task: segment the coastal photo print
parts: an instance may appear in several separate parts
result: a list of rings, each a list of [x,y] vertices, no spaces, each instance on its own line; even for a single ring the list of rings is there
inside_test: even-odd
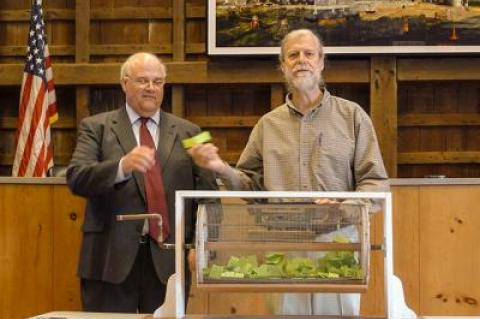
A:
[[[326,47],[326,53],[343,54],[406,53],[463,53],[480,52],[480,0],[210,0],[208,10],[208,54],[278,54],[281,38],[290,31],[301,28],[308,28],[320,35]]]

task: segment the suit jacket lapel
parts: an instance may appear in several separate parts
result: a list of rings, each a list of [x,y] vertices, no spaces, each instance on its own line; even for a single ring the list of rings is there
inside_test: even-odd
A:
[[[175,125],[171,121],[168,114],[162,111],[160,112],[159,135],[160,137],[158,145],[158,155],[160,159],[160,163],[163,171],[164,171],[169,159],[172,152],[173,148],[176,138]]]
[[[124,152],[125,155],[133,149],[133,148],[137,146],[137,142],[135,138],[130,120],[124,106],[117,113],[118,116],[112,120],[112,129],[114,133],[117,137],[118,141]],[[144,183],[144,178],[142,173],[138,172],[133,172],[133,176],[144,200],[146,202],[145,188]]]

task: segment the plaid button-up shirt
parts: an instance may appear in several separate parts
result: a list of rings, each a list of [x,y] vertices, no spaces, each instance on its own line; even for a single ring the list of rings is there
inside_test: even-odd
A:
[[[288,95],[285,103],[262,117],[253,129],[245,149],[242,153],[235,169],[229,169],[220,177],[227,188],[235,190],[303,191],[388,191],[388,180],[372,122],[363,109],[356,103],[332,95],[325,89],[323,98],[320,104],[305,114],[298,112]]]

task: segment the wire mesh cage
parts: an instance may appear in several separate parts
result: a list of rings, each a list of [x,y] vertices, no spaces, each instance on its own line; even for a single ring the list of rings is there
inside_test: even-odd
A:
[[[368,283],[369,263],[369,224],[367,204],[362,200],[338,202],[334,198],[320,205],[311,198],[296,200],[276,202],[267,199],[253,202],[251,200],[223,201],[201,204],[198,209],[196,238],[197,254],[197,283],[200,288],[241,290],[258,289],[258,283],[262,288],[275,290],[328,291],[364,291]]]

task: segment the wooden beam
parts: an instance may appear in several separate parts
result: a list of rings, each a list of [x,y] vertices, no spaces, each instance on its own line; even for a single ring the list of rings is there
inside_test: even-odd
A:
[[[163,19],[172,19],[172,11],[170,7],[130,7],[126,8],[103,8],[93,9],[91,12],[91,20],[117,20],[121,19],[132,20]],[[44,18],[49,21],[68,20],[75,20],[76,16],[75,11],[70,9],[49,9],[44,9]],[[11,22],[18,22],[23,21],[28,22],[30,19],[30,10],[2,10],[0,13],[0,21]],[[191,17],[202,17],[202,7],[194,6],[190,6],[189,12]]]
[[[88,63],[90,56],[90,2],[88,1],[76,0],[75,21],[75,63]]]
[[[49,45],[50,56],[73,56],[75,53],[75,47],[72,45]],[[0,46],[0,56],[18,56],[23,57],[25,56],[26,46]]]
[[[30,9],[25,9],[23,10],[0,10],[0,21],[10,22],[25,21],[30,21]],[[75,14],[74,10],[68,9],[45,9],[44,12],[44,19],[48,21],[57,20],[75,20]]]
[[[371,75],[372,81],[370,84],[370,94],[371,98],[370,114],[375,128],[382,153],[385,166],[390,177],[397,177],[397,138],[398,134],[397,121],[397,93],[396,70],[396,62],[395,57],[372,57],[371,68]]]
[[[406,152],[398,153],[398,163],[401,164],[464,164],[468,164],[472,163],[479,164],[480,162],[480,152],[476,151],[453,152],[447,151],[445,152]]]
[[[232,128],[249,127],[253,127],[257,123],[261,116],[194,116],[192,117],[188,117],[187,119],[203,128],[203,127],[222,128]]]
[[[117,20],[121,19],[130,20],[136,20],[159,19],[172,19],[172,9],[169,7],[163,7],[159,6],[157,7],[139,7],[117,8],[111,8],[93,9],[91,15],[91,20]]]
[[[73,129],[76,127],[76,123],[74,122],[72,118],[66,117],[59,117],[59,120],[52,125],[53,130],[54,129]],[[5,129],[16,130],[17,126],[17,122],[18,118],[16,117],[0,117],[0,129]]]
[[[167,82],[171,84],[210,83],[283,83],[283,77],[277,66],[276,62],[270,61],[241,61],[233,63],[197,61],[182,61],[178,62],[167,62],[168,76]],[[119,77],[120,63],[99,63],[57,64],[53,61],[53,66],[56,84],[77,85],[84,84],[88,85],[95,84],[119,84]],[[0,64],[0,85],[19,85],[21,80],[23,64]],[[354,83],[361,76],[352,71],[349,79],[335,75],[336,71],[346,74],[349,64],[338,63],[335,68],[325,75],[327,83],[335,83],[339,80],[347,80],[346,83]],[[140,50],[136,47],[131,46],[132,50],[124,53],[129,54]],[[91,46],[91,52],[95,50],[95,46]]]
[[[76,0],[75,23],[75,63],[88,63],[90,59],[90,1]],[[82,86],[76,87],[76,121],[78,126],[81,120],[89,115],[89,87],[86,85]]]
[[[56,85],[79,85],[84,84],[88,85],[101,84],[119,84],[120,63],[108,63],[96,64],[92,63],[78,64],[55,64],[54,62],[53,67]],[[167,83],[206,83],[206,62],[198,61],[190,62],[174,62],[166,63],[168,71]],[[20,64],[0,64],[0,86],[5,85],[20,85],[21,83],[24,65]]]
[[[173,61],[185,61],[185,0],[177,0],[173,2]]]
[[[143,51],[161,54],[172,54],[172,44],[105,44],[103,45],[90,45],[90,55],[95,56],[99,56],[108,55],[112,56],[119,55],[129,55],[139,51]],[[76,48],[72,45],[49,45],[51,56],[74,56]],[[0,46],[0,56],[25,56],[25,46]],[[204,44],[194,44],[196,43],[187,45],[189,53],[204,53],[205,51]]]
[[[343,60],[328,60],[327,58],[324,74],[325,79],[327,83],[370,83],[370,60],[351,60],[347,61]]]
[[[172,48],[173,57],[173,61],[184,61],[185,59],[185,0],[177,0],[173,2],[173,44]],[[185,106],[184,87],[181,85],[173,85],[172,90],[172,113],[178,116],[183,117],[185,116]]]
[[[56,165],[67,165],[70,161],[71,157],[71,153],[63,153],[61,154],[55,153],[54,157],[54,161]],[[0,165],[5,166],[9,166],[11,167],[14,160],[14,154],[12,153],[8,154],[4,154],[0,153]]]
[[[226,63],[220,62],[208,63],[208,77],[209,83],[248,83],[254,81],[257,83],[276,83],[283,82],[283,79],[280,71],[279,71],[276,63],[268,61],[263,62],[249,61],[241,61],[237,62]]]
[[[168,54],[172,53],[172,48],[171,44],[109,44],[105,45],[91,45],[91,56],[102,55],[130,55],[136,52],[148,52],[160,54]]]
[[[469,57],[471,58],[452,58],[418,59],[398,59],[398,64],[397,81],[429,81],[474,80],[480,80],[480,58]]]
[[[427,126],[480,126],[480,114],[476,113],[437,113],[433,114],[410,114],[400,115],[398,121],[398,126],[404,127]]]

